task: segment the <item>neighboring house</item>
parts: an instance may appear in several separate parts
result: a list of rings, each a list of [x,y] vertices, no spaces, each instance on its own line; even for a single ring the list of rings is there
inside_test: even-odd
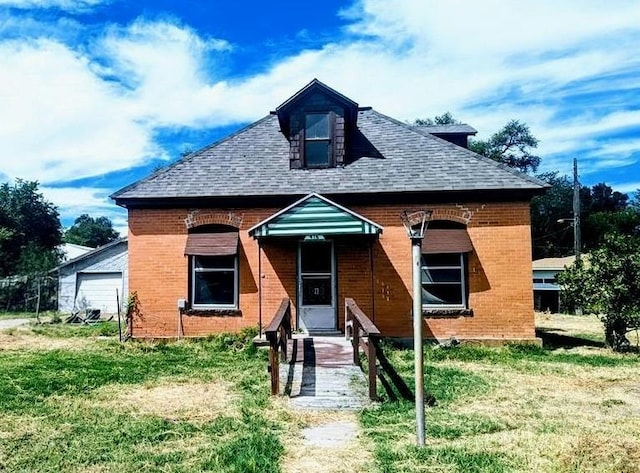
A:
[[[70,313],[77,310],[92,309],[100,309],[102,313],[113,314],[117,312],[119,298],[121,308],[128,295],[128,282],[127,239],[120,239],[85,253],[60,265],[58,269],[59,274],[58,311],[65,313]]]
[[[351,297],[385,335],[403,337],[412,334],[412,247],[399,217],[404,210],[428,209],[433,211],[422,251],[425,336],[490,341],[535,341],[531,275],[530,198],[546,189],[546,184],[438,137],[421,127],[414,127],[358,104],[315,79],[261,120],[113,194],[116,203],[128,209],[130,289],[137,292],[143,317],[134,322],[133,337],[199,336],[251,326],[267,326],[283,298],[290,298],[296,326],[311,333],[344,331],[344,298]],[[443,137],[464,144],[474,129],[466,128]]]
[[[545,258],[533,261],[532,265],[533,271],[533,281],[534,309],[537,311],[546,311],[557,314],[560,310],[560,288],[557,282],[557,274],[563,271],[575,261],[575,255],[556,258]]]
[[[78,257],[94,249],[90,247],[74,244],[69,243],[65,243],[57,247],[63,255],[62,261],[64,262]]]

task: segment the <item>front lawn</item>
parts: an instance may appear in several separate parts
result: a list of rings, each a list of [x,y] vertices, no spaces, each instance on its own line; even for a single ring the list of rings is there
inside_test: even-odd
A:
[[[1,334],[0,373],[0,471],[78,471],[150,472],[155,471],[226,471],[230,472],[279,471],[283,447],[280,437],[283,426],[271,412],[267,386],[266,357],[252,346],[250,334],[214,337],[202,342],[153,343],[135,342],[123,344],[100,336],[100,330],[109,331],[109,326],[61,326],[36,326],[28,330],[12,330]]]
[[[391,392],[381,389],[384,400],[379,406],[365,410],[360,417],[366,436],[374,443],[374,457],[378,471],[385,472],[565,472],[640,472],[640,356],[636,354],[621,355],[596,345],[592,337],[584,337],[584,344],[579,341],[566,346],[550,343],[548,348],[517,346],[497,348],[477,347],[425,348],[425,387],[436,404],[426,409],[426,447],[415,447],[415,411],[412,401],[403,399],[404,391],[390,380]],[[413,392],[413,351],[386,344],[383,351],[407,387]],[[546,329],[552,328],[554,322],[547,320]],[[572,337],[580,339],[580,335],[573,332]]]
[[[115,322],[91,325],[41,324],[0,331],[0,471],[15,472],[185,472],[208,471],[233,472],[506,472],[640,472],[640,355],[616,354],[601,346],[601,341],[582,319],[556,320],[546,317],[539,333],[550,341],[544,349],[532,346],[425,348],[425,383],[433,405],[426,409],[427,439],[425,448],[415,447],[415,412],[411,401],[413,386],[413,352],[387,343],[383,348],[398,377],[384,376],[389,391],[380,386],[383,402],[356,414],[361,434],[357,439],[334,445],[309,445],[302,432],[303,427],[354,421],[353,412],[293,412],[286,399],[270,397],[266,353],[254,349],[249,332],[240,336],[220,335],[206,340],[160,343],[136,342],[118,343]]]

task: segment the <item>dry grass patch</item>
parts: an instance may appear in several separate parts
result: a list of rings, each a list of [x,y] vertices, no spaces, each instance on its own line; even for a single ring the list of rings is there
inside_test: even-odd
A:
[[[135,386],[125,385],[112,385],[106,386],[97,391],[90,402],[97,403],[102,407],[119,409],[140,415],[150,415],[176,421],[181,420],[193,422],[204,422],[212,420],[221,415],[237,415],[237,403],[240,397],[233,392],[229,384],[219,381],[208,383],[201,383],[168,381],[160,382]]]
[[[640,398],[638,394],[637,367],[595,368],[571,365],[559,373],[530,374],[518,372],[506,366],[457,363],[460,367],[496,381],[497,387],[481,398],[467,399],[449,406],[453,414],[482,415],[509,426],[506,430],[481,436],[457,439],[456,443],[472,450],[479,448],[498,449],[512,453],[523,459],[525,465],[524,471],[639,471],[617,468],[621,465],[640,465],[640,423],[636,422],[640,414]],[[597,442],[593,439],[599,439],[599,448],[590,450],[583,444]]]
[[[21,327],[20,328],[10,329],[0,331],[0,350],[10,350],[14,351],[21,350],[83,350],[88,349],[95,344],[95,340],[83,338],[52,338],[34,334],[30,329]]]
[[[368,472],[372,470],[373,464],[370,441],[362,434],[355,413],[340,411],[295,411],[295,415],[299,417],[299,424],[307,429],[315,427],[327,426],[338,423],[352,425],[357,430],[357,434],[352,438],[338,444],[330,445],[320,445],[311,443],[305,439],[301,428],[290,430],[284,436],[285,455],[283,461],[283,471],[290,473],[304,473],[312,471],[320,471],[328,473],[347,473]]]
[[[593,315],[581,315],[553,314],[541,312],[535,313],[535,324],[537,328],[569,336],[573,336],[583,334],[587,334],[603,336],[604,331],[603,324],[597,316]]]

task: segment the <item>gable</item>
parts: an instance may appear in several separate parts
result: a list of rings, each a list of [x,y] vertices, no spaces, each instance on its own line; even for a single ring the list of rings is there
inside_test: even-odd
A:
[[[249,235],[255,238],[277,236],[303,236],[318,237],[328,235],[377,235],[382,233],[382,227],[360,215],[328,199],[316,194],[310,194],[253,227],[249,231]]]

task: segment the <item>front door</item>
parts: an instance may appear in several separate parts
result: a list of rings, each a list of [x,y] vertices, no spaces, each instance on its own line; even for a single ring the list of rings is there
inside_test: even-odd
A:
[[[299,326],[308,332],[329,331],[337,331],[336,302],[335,265],[333,243],[329,241],[318,241],[316,242],[301,242],[299,247],[298,278],[299,310]]]

